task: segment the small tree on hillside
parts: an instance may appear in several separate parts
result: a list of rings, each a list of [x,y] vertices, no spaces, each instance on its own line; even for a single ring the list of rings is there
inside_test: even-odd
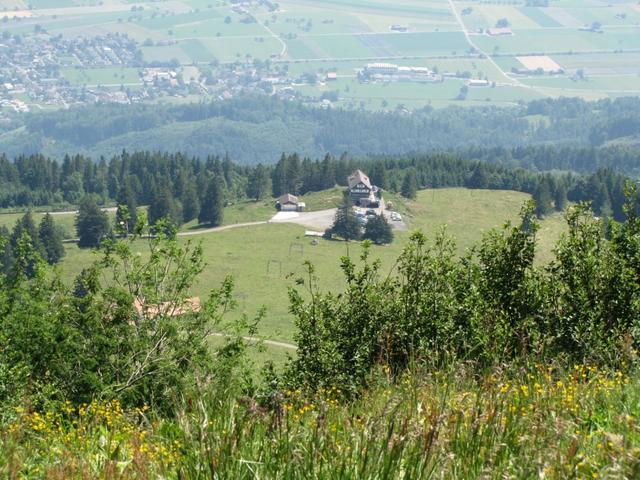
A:
[[[60,229],[56,226],[52,216],[48,212],[42,219],[39,228],[39,236],[40,242],[45,253],[47,262],[52,265],[58,263],[63,257],[65,253],[63,242],[63,235]]]
[[[198,220],[200,224],[208,224],[212,226],[217,226],[221,224],[223,220],[224,210],[224,191],[223,182],[221,178],[217,176],[210,180],[205,197],[203,200]]]
[[[393,240],[393,234],[392,227],[382,213],[369,219],[365,227],[364,238],[372,241],[377,244],[390,244]]]
[[[332,233],[342,238],[347,241],[356,240],[360,239],[362,234],[362,229],[359,221],[347,199],[337,211],[332,229]]]
[[[79,248],[97,248],[100,244],[102,240],[109,231],[109,221],[106,213],[101,210],[92,196],[86,195],[81,200],[79,206],[79,211],[75,221],[76,228],[79,239],[78,244]]]
[[[409,169],[405,174],[402,186],[401,193],[405,198],[414,199],[416,198],[418,186],[417,187],[416,171],[413,169]]]

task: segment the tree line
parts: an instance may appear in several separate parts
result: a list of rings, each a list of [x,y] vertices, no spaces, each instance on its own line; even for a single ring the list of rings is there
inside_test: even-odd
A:
[[[329,154],[320,159],[283,154],[275,165],[246,166],[233,162],[229,156],[190,157],[179,153],[123,152],[108,159],[102,157],[97,162],[83,155],[66,156],[59,162],[41,155],[19,156],[10,161],[6,156],[0,157],[0,208],[67,205],[78,205],[87,194],[93,196],[98,204],[126,205],[128,218],[119,220],[128,222],[129,230],[134,225],[138,205],[148,205],[149,220],[152,224],[164,217],[170,217],[176,225],[195,220],[202,224],[218,225],[222,222],[225,205],[248,199],[258,201],[288,193],[299,195],[347,184],[347,178],[356,168],[367,172],[373,183],[382,189],[412,198],[418,189],[427,188],[462,187],[477,189],[506,189],[532,194],[536,200],[539,215],[545,215],[554,209],[562,211],[568,201],[577,202],[591,201],[596,214],[622,220],[623,214],[625,176],[609,168],[601,168],[592,174],[544,173],[466,158],[458,153],[438,153],[379,157],[357,158],[344,154],[337,158]]]
[[[17,221],[12,231],[4,226],[0,226],[0,244],[3,248],[0,258],[0,273],[11,279],[16,275],[16,268],[23,268],[23,273],[31,276],[34,272],[35,258],[24,258],[23,253],[24,244],[27,243],[32,251],[38,254],[41,259],[52,265],[58,263],[65,255],[63,240],[64,232],[55,222],[51,214],[44,215],[39,224],[34,223],[33,214],[29,211]]]

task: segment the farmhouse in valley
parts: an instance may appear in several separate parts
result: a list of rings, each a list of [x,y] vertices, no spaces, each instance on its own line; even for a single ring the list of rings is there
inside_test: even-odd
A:
[[[359,206],[366,207],[377,207],[379,203],[379,199],[377,197],[379,190],[376,186],[372,185],[369,177],[360,170],[356,170],[353,174],[348,177],[348,193],[352,203]]]
[[[493,28],[489,28],[488,27],[487,32],[489,36],[512,36],[513,32],[511,28],[509,27],[495,27]]]
[[[299,201],[298,197],[287,193],[279,198],[276,204],[276,209],[280,211],[299,212],[304,211],[306,204],[303,202]]]

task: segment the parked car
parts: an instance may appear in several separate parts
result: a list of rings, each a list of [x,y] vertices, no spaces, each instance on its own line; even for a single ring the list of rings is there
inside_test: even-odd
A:
[[[396,221],[402,221],[402,218],[400,214],[396,212],[391,212],[390,216],[391,220]]]

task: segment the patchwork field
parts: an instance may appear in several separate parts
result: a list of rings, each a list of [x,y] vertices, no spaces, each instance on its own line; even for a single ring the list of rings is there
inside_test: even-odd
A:
[[[547,7],[527,6],[524,0],[510,3],[444,0],[382,2],[377,0],[281,0],[276,6],[269,2],[250,1],[239,4],[217,0],[172,0],[168,1],[86,0],[7,0],[5,27],[12,33],[31,34],[37,24],[51,33],[75,38],[112,33],[125,34],[146,45],[140,48],[146,62],[178,61],[183,66],[265,60],[288,67],[290,72],[315,73],[331,70],[337,72],[340,83],[291,86],[310,98],[319,97],[328,90],[339,91],[339,104],[373,109],[406,106],[472,104],[481,101],[497,104],[513,104],[520,100],[563,95],[602,98],[638,94],[631,76],[640,74],[640,7],[635,0],[608,2],[601,0],[552,0]],[[359,82],[355,74],[367,64],[374,62],[390,62],[398,65],[435,68],[441,72],[470,74],[462,79],[448,79],[438,84],[404,83],[392,85]],[[491,94],[474,93],[458,98],[462,83],[469,77],[495,82]],[[114,72],[89,71],[79,75],[68,70],[69,82],[83,84],[107,82]],[[549,74],[562,68],[563,78],[530,79],[525,70],[535,70],[539,67]],[[577,71],[599,78],[576,86],[568,83]],[[508,28],[512,34],[492,36],[486,32],[497,25]],[[113,83],[135,83],[134,74],[123,73]]]
[[[525,56],[521,57],[516,57],[519,62],[526,68],[530,70],[535,70],[540,69],[546,72],[556,72],[562,69],[554,60],[547,56]]]

